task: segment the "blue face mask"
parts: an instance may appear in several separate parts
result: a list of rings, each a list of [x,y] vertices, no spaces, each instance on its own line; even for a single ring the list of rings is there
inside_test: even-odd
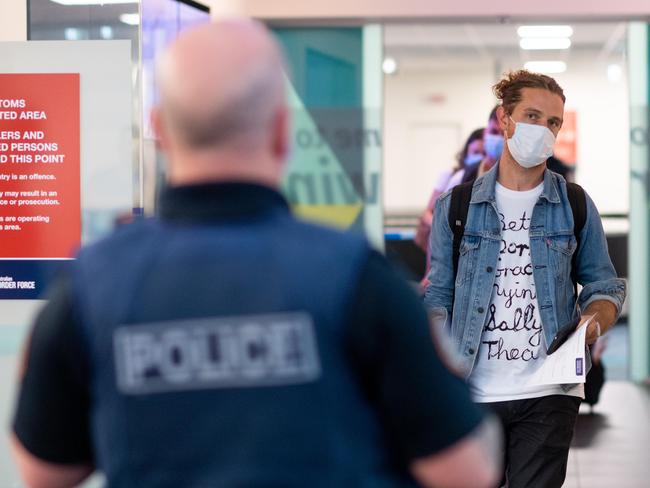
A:
[[[504,144],[504,140],[503,136],[495,134],[485,134],[483,142],[484,142],[484,148],[486,155],[495,160],[499,159],[502,153]]]
[[[465,157],[464,161],[464,165],[467,167],[472,167],[479,163],[483,160],[484,156],[484,155],[480,153],[476,153],[474,154],[470,154]]]

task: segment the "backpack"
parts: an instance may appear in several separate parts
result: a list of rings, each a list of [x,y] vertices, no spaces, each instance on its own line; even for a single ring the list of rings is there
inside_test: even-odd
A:
[[[463,237],[473,188],[474,180],[460,184],[452,189],[448,221],[453,234],[453,270],[454,282],[457,273],[461,242]],[[577,297],[577,250],[580,246],[581,240],[580,235],[586,221],[586,196],[583,188],[574,183],[567,182],[567,194],[572,211],[574,222],[574,233],[577,243],[576,251],[572,257],[571,277]],[[600,392],[605,380],[605,372],[603,362],[593,363],[587,375],[585,385],[585,402],[592,406],[598,402]]]

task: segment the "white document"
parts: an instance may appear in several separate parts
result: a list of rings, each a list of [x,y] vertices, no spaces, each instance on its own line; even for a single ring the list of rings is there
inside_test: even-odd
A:
[[[584,383],[586,379],[586,359],[585,355],[586,343],[586,334],[588,326],[595,316],[592,316],[579,327],[567,340],[563,345],[552,354],[547,356],[543,363],[531,377],[527,383],[528,386],[536,386],[543,385]]]

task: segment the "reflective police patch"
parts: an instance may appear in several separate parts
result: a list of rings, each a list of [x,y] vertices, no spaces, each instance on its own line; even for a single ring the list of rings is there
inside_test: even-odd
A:
[[[142,394],[183,390],[276,386],[312,382],[320,376],[320,364],[312,318],[306,312],[236,317],[203,318],[120,327],[114,332],[114,347],[118,388],[125,394]]]

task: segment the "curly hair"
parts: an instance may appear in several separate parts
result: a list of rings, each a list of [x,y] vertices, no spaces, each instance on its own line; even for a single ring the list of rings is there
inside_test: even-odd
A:
[[[558,95],[562,99],[563,103],[566,101],[563,90],[556,81],[556,80],[549,76],[537,73],[533,73],[523,69],[506,73],[502,79],[492,87],[495,95],[507,112],[511,114],[516,104],[520,102],[522,97],[521,92],[522,88],[539,88],[547,90]]]

